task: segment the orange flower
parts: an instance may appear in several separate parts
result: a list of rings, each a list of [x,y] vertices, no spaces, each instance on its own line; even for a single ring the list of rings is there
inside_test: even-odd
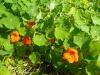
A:
[[[48,43],[53,44],[55,42],[55,38],[49,38],[48,41]]]
[[[63,59],[64,59],[70,63],[78,62],[78,57],[79,59],[78,52],[77,50],[72,48],[68,48],[67,50],[63,55]]]
[[[25,36],[23,39],[23,44],[26,45],[26,46],[31,44],[31,38],[29,36]]]
[[[27,22],[27,26],[28,28],[32,28],[33,25],[35,25],[35,22],[31,20],[30,20],[28,21]]]
[[[19,41],[20,39],[19,33],[17,31],[13,31],[10,35],[10,41],[14,43]]]

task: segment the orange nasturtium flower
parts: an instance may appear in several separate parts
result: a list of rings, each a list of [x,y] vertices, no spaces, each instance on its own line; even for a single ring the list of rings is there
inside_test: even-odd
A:
[[[24,45],[26,45],[26,46],[31,44],[31,38],[28,36],[24,36],[23,40],[22,40]]]
[[[10,37],[10,41],[13,43],[18,42],[20,39],[19,33],[17,31],[13,31],[12,33],[11,31]]]
[[[48,43],[53,44],[55,42],[55,38],[49,38],[48,41]]]
[[[78,62],[79,54],[78,56],[78,51],[76,49],[72,48],[68,48],[67,50],[63,55],[63,59],[64,59],[70,63]]]
[[[27,26],[28,28],[32,28],[33,25],[35,25],[35,22],[31,20],[30,20],[28,21],[27,22]]]

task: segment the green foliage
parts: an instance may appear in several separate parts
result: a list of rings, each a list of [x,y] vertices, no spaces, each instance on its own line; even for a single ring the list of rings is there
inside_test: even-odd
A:
[[[100,26],[92,26],[91,29],[90,33],[91,31],[91,35],[94,41],[99,41],[100,39],[100,34],[99,29],[100,31]]]
[[[96,63],[96,64],[100,69],[100,55],[99,53]]]
[[[80,48],[84,45],[82,44],[86,44],[84,43],[89,39],[87,35],[83,33],[80,33],[75,36],[74,37],[74,43],[80,47]]]
[[[9,16],[1,19],[0,22],[0,24],[6,25],[4,26],[10,29],[19,28],[20,23],[18,17],[14,16],[9,14]]]
[[[93,23],[96,25],[100,25],[100,18],[97,16],[92,16]]]
[[[86,70],[87,74],[90,75],[99,75],[100,73],[99,68],[96,66],[94,61],[92,61],[87,65]],[[93,68],[93,66],[94,66],[94,67]]]
[[[2,47],[0,50],[1,51],[1,55],[9,55],[7,54],[12,55],[13,51],[14,48],[12,44],[10,44],[10,41],[8,39],[0,38],[0,44]],[[6,41],[6,42],[5,43],[5,41]],[[3,49],[4,49],[4,50],[3,51]]]
[[[37,64],[40,63],[40,56],[38,52],[32,52],[29,56],[29,58],[33,64]]]
[[[11,75],[11,73],[6,67],[2,66],[1,68],[0,66],[0,74],[3,75]]]
[[[3,19],[0,19],[0,24],[5,25],[5,27],[9,28],[10,29],[19,28],[20,24],[20,21],[18,17],[13,15],[12,13],[8,12],[6,8],[2,5],[1,6],[1,10],[0,8],[1,14],[5,15],[6,16],[1,18]],[[2,11],[2,9],[3,9],[3,10]]]
[[[90,46],[90,50],[89,50],[92,56],[94,57],[100,54],[100,42],[98,41],[91,41],[89,45]]]
[[[55,30],[55,36],[59,41],[59,39],[63,40],[68,37],[68,32],[66,32],[64,28],[60,27],[56,27]]]
[[[56,73],[58,74],[62,74],[67,72],[69,75],[73,74],[74,75],[81,75],[85,74],[90,75],[100,75],[100,14],[99,16],[100,10],[100,1],[98,0],[0,0],[0,75],[11,75],[12,69],[9,69],[9,65],[14,67],[15,71],[16,70],[14,66],[15,66],[19,67],[17,71],[23,71],[24,67],[28,67],[29,65],[31,66],[31,70],[24,70],[31,72],[31,74],[27,73],[27,75],[34,74],[32,75],[36,74],[39,75],[41,72],[50,74]],[[75,63],[71,64],[66,61],[63,60],[63,56],[62,56],[64,52],[68,47],[72,47],[77,49],[79,56],[79,61]],[[20,39],[19,41],[15,42],[11,42],[11,32],[13,32],[14,31],[18,31]],[[7,56],[9,59],[14,58],[13,61],[17,62],[19,62],[12,65],[9,61],[10,65],[5,59]],[[43,72],[49,67],[50,69],[53,73]],[[30,38],[31,39],[26,39],[23,41],[23,36],[29,36]],[[1,66],[1,62],[6,65],[7,66]],[[16,38],[17,36],[13,34],[15,36],[14,40],[18,39]],[[24,66],[23,63],[29,64],[25,66]],[[24,43],[29,43],[29,45],[25,45]],[[15,73],[19,75],[24,73]],[[28,20],[29,22],[31,20],[32,22],[28,24]],[[18,60],[22,60],[23,61],[18,61]]]
[[[35,44],[39,46],[45,46],[47,43],[47,41],[44,35],[40,34],[42,35],[35,35],[33,38],[34,45]]]

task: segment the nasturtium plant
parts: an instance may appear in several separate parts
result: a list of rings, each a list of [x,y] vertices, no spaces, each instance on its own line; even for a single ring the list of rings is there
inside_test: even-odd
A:
[[[100,75],[100,0],[0,0],[0,75],[33,75],[37,74],[50,75]]]

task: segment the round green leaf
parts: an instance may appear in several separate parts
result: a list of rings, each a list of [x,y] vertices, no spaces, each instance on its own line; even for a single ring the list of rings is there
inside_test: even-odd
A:
[[[34,52],[30,54],[29,57],[29,58],[33,64],[37,64],[40,63],[40,56],[38,52]]]
[[[74,43],[80,47],[80,49],[83,45],[88,39],[88,38],[85,34],[81,33],[80,33],[75,36],[74,37]]]
[[[55,36],[58,40],[59,39],[63,40],[68,37],[68,33],[67,30],[66,32],[64,28],[60,27],[56,27],[55,30]]]
[[[18,30],[20,34],[20,35],[25,36],[26,35],[26,31],[25,27],[21,27],[19,28],[18,29]]]
[[[90,46],[90,50],[89,51],[93,57],[98,56],[96,55],[100,54],[100,42],[98,41],[91,41],[89,45]]]
[[[47,44],[47,41],[44,35],[35,35],[33,38],[34,45],[35,44],[39,46],[43,46]]]

